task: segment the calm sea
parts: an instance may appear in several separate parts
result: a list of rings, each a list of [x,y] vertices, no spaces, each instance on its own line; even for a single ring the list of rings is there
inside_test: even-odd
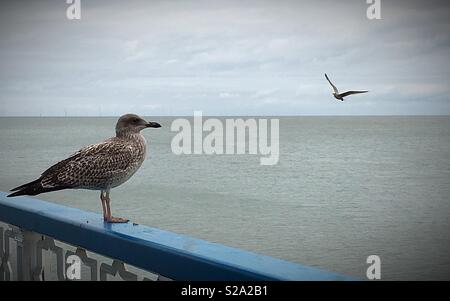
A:
[[[135,222],[289,260],[365,279],[367,255],[380,255],[382,279],[450,279],[450,117],[280,117],[280,161],[275,166],[261,166],[257,155],[173,155],[170,146],[174,133],[169,130],[173,118],[160,117],[152,119],[164,125],[159,129],[148,129],[143,132],[148,142],[148,157],[139,171],[125,184],[112,191],[112,210],[115,215],[129,218]],[[100,141],[113,135],[116,118],[0,118],[0,190],[5,191],[38,177],[43,170],[85,145]],[[101,213],[99,194],[94,191],[73,190],[48,193],[37,197],[50,201]]]

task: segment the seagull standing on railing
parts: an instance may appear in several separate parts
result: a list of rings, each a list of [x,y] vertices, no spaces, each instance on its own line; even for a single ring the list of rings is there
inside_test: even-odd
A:
[[[68,158],[57,163],[44,171],[39,179],[12,189],[11,191],[17,191],[7,196],[11,197],[25,195],[35,195],[47,192],[66,189],[81,189],[100,190],[100,197],[102,204],[104,221],[114,223],[128,222],[128,219],[113,217],[111,214],[109,193],[111,189],[124,183],[137,171],[145,159],[146,151],[146,140],[139,132],[146,128],[158,128],[162,126],[155,122],[148,122],[134,114],[128,114],[120,117],[116,125],[116,136],[99,143],[87,146],[83,148]]]
[[[333,91],[333,96],[337,99],[343,101],[344,101],[344,97],[355,94],[365,93],[369,91],[348,91],[343,93],[339,93],[339,92],[335,85],[333,85],[333,84],[328,77],[326,73],[325,76],[325,77],[332,87],[334,92]]]

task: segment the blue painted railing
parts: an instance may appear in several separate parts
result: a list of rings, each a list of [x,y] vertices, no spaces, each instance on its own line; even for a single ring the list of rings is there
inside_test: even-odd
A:
[[[7,198],[5,193],[0,192],[0,221],[51,237],[66,243],[84,248],[99,254],[116,259],[151,272],[157,273],[174,280],[353,280],[353,278],[290,262],[182,235],[142,225],[134,224],[130,222],[125,224],[109,224],[104,222],[102,216],[98,214],[27,197]]]

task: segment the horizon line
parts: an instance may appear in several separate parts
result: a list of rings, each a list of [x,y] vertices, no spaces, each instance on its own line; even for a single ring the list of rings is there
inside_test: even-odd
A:
[[[255,115],[247,114],[219,115],[213,114],[212,115],[202,114],[202,116],[213,117],[450,117],[450,114],[362,114],[342,115],[320,114],[302,114],[304,115],[296,114],[293,115],[289,114],[284,114],[274,115],[270,114],[266,115],[260,114],[253,114]],[[104,115],[100,116],[92,115],[0,115],[0,118],[111,118],[115,118],[123,115]],[[175,115],[149,115],[143,114],[140,116],[165,117],[193,117],[194,115],[185,114]]]

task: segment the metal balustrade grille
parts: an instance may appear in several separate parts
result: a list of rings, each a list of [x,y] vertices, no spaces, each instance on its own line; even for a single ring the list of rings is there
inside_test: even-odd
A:
[[[0,281],[30,280],[39,281],[74,281],[78,280],[97,281],[118,281],[122,280],[127,281],[165,281],[170,279],[126,264],[119,260],[115,260],[54,239],[48,236],[42,235],[21,229],[17,227],[4,223],[0,223]],[[80,260],[80,279],[72,279],[68,274],[68,269],[71,265],[67,258],[72,255],[76,255]]]

